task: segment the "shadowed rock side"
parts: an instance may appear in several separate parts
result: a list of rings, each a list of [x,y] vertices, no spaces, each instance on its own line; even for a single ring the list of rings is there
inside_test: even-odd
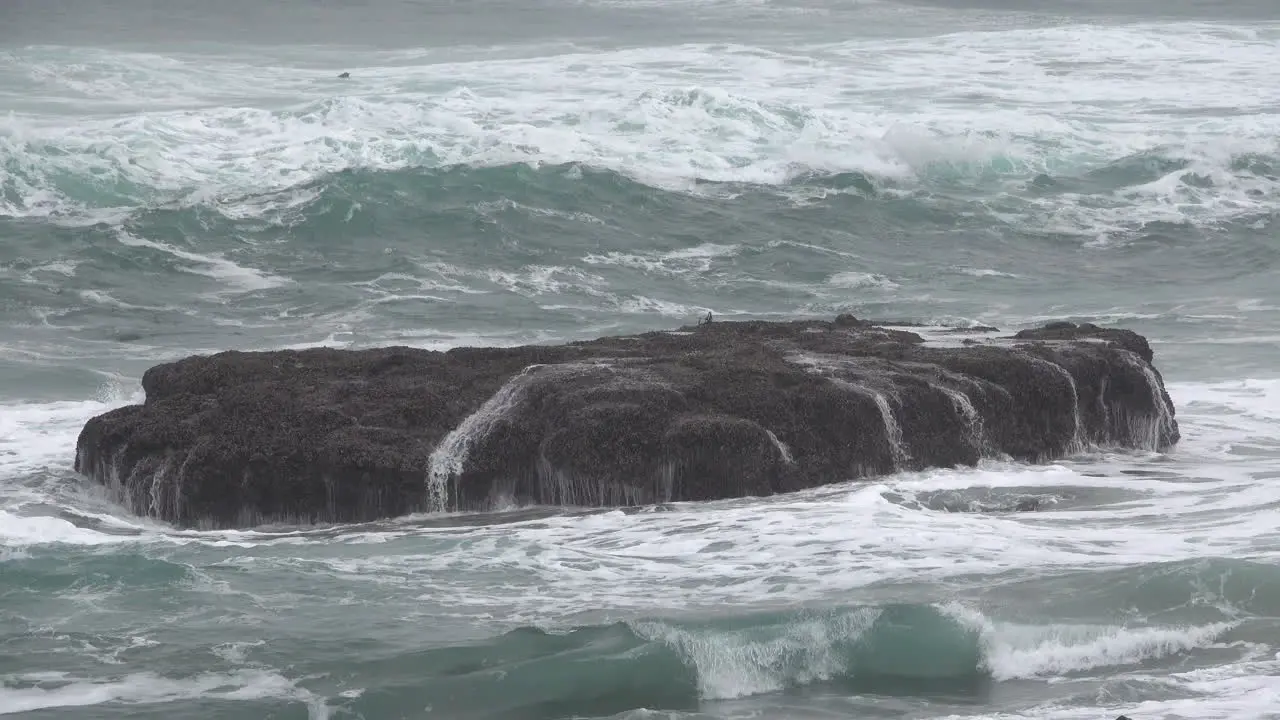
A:
[[[772,494],[899,470],[974,464],[984,454],[1041,462],[1096,445],[1163,450],[1179,439],[1174,412],[1145,340],[1129,331],[1059,323],[1001,340],[946,347],[927,344],[919,335],[841,316],[833,322],[716,322],[692,328],[552,346],[455,349],[444,353],[405,348],[219,353],[152,367],[144,376],[145,404],[120,408],[89,420],[78,439],[76,470],[108,486],[133,511],[188,527],[244,527],[267,522],[365,521],[419,511],[474,510],[529,504],[610,506]]]

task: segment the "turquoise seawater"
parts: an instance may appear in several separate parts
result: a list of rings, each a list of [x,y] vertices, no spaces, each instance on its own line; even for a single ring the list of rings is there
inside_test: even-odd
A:
[[[1280,14],[1270,2],[603,0],[152,3],[18,2],[0,6],[0,714],[23,718],[992,718],[1280,718],[1280,83]],[[1151,339],[1184,436],[1169,453],[1088,453],[1046,466],[985,460],[978,468],[899,474],[784,496],[606,511],[527,507],[486,515],[422,515],[363,525],[198,532],[131,515],[71,470],[76,435],[89,416],[141,398],[140,374],[158,362],[230,348],[509,345],[680,327],[712,311],[717,318],[857,317],[1016,329],[1063,318],[1134,329]]]

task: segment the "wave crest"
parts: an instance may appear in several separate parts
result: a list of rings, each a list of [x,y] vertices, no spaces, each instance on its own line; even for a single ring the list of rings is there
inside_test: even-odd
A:
[[[1225,625],[1190,628],[1129,629],[1121,627],[1017,626],[991,622],[979,614],[934,605],[892,604],[797,612],[769,613],[701,621],[650,620],[581,627],[560,634],[529,627],[516,629],[481,645],[436,649],[367,666],[360,674],[392,673],[391,687],[368,691],[362,699],[374,702],[407,692],[424,677],[439,712],[469,715],[479,712],[547,718],[570,706],[579,714],[610,715],[635,709],[694,710],[700,702],[829,687],[860,694],[982,696],[994,682],[1140,664],[1147,660],[1192,652],[1209,644],[1230,629]]]

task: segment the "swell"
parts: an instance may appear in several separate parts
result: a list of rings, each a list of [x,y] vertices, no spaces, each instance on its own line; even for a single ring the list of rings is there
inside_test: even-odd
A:
[[[803,314],[896,317],[941,324],[1013,324],[1063,308],[1082,319],[1129,302],[1113,290],[1140,287],[1141,313],[1165,313],[1174,337],[1186,331],[1182,315],[1238,313],[1232,298],[1267,298],[1268,276],[1280,263],[1272,221],[1247,215],[1209,232],[1193,223],[1146,221],[1137,202],[1123,211],[1132,245],[1103,255],[1050,225],[1010,221],[1011,203],[1075,203],[1084,191],[1070,182],[1014,195],[982,195],[973,183],[915,193],[896,180],[860,173],[797,173],[788,185],[701,183],[694,193],[663,190],[619,172],[574,164],[341,171],[279,192],[241,194],[132,207],[75,228],[36,218],[0,218],[0,319],[13,345],[61,355],[69,338],[112,359],[123,355],[139,375],[150,362],[182,352],[225,348],[230,341],[247,348],[323,342],[477,341],[523,342],[598,333],[618,327],[641,328],[705,316]],[[0,358],[0,380],[38,371],[47,387],[70,381],[91,385],[100,381],[71,358],[63,369]],[[1148,182],[1169,168],[1137,161],[1091,183]],[[1280,160],[1255,157],[1239,165],[1243,173],[1270,173]],[[1257,313],[1240,317],[1240,332],[1263,333]],[[1213,300],[1213,311],[1200,310],[1195,294]]]
[[[976,184],[914,192],[897,180],[863,173],[798,173],[785,185],[700,182],[695,194],[660,189],[622,173],[583,164],[472,166],[391,170],[345,170],[280,191],[204,197],[197,202],[145,203],[74,229],[0,216],[0,229],[13,239],[11,271],[28,274],[44,261],[66,276],[100,270],[90,281],[94,292],[119,286],[117,273],[138,266],[171,270],[194,266],[194,274],[225,279],[241,291],[267,290],[301,277],[343,285],[355,269],[365,281],[415,265],[441,276],[426,290],[452,291],[467,276],[488,267],[511,273],[583,263],[543,286],[591,285],[602,270],[641,271],[658,284],[681,275],[698,275],[745,252],[760,272],[749,291],[789,294],[797,288],[896,289],[896,283],[881,270],[902,263],[903,255],[880,239],[899,234],[922,238],[947,235],[952,241],[930,244],[930,254],[940,265],[1010,267],[1014,273],[983,271],[1008,280],[1057,271],[1074,278],[1078,260],[1067,256],[1076,242],[1059,242],[1073,231],[1060,225],[1010,223],[1020,213],[1070,214],[1083,196],[1094,209],[1127,206],[1113,230],[1132,241],[1137,252],[1112,258],[1116,266],[1162,267],[1203,282],[1255,272],[1277,262],[1270,214],[1244,213],[1206,236],[1206,228],[1160,216],[1146,220],[1134,199],[1120,197],[1123,187],[1168,184],[1169,173],[1182,175],[1173,184],[1192,192],[1210,192],[1224,179],[1197,175],[1182,161],[1166,161],[1146,153],[1082,175],[1027,176],[1016,195],[981,191]],[[1247,157],[1233,160],[1235,172],[1280,185],[1280,158]],[[537,291],[538,278],[497,278],[522,293]],[[192,274],[174,273],[160,286],[179,291]],[[831,265],[854,266],[855,272],[814,274],[811,269]],[[5,251],[0,249],[0,272],[5,270]],[[123,302],[148,305],[141,297]]]
[[[566,218],[622,203],[652,204],[655,197],[735,198],[768,196],[796,209],[835,202],[872,201],[892,220],[926,223],[938,214],[952,221],[975,214],[987,221],[1013,221],[1024,230],[1075,235],[1098,231],[1137,234],[1185,222],[1205,228],[1227,223],[1246,227],[1271,221],[1268,201],[1280,195],[1280,155],[1252,150],[1206,157],[1175,147],[1159,147],[1100,162],[1069,160],[1032,164],[998,151],[979,157],[955,159],[939,149],[937,158],[918,158],[910,173],[863,170],[828,171],[790,162],[768,179],[708,179],[693,173],[669,178],[637,166],[614,167],[593,161],[548,161],[538,158],[514,162],[448,164],[430,157],[406,157],[381,167],[356,165],[337,170],[291,168],[274,188],[245,191],[262,183],[230,177],[139,178],[91,164],[81,168],[66,165],[68,153],[53,145],[0,153],[0,219],[43,218],[70,225],[116,224],[178,226],[184,223],[290,227],[301,231],[382,221],[410,221],[424,208],[445,199],[495,202],[493,212],[521,207]]]
[[[705,703],[768,695],[808,693],[981,700],[1000,682],[1105,673],[1188,660],[1233,632],[1227,622],[1200,626],[1128,628],[1108,625],[1017,625],[993,623],[979,614],[948,607],[915,603],[727,616],[711,620],[646,620],[584,626],[556,632],[525,626],[481,642],[385,655],[379,659],[349,657],[335,679],[345,685],[368,688],[346,709],[367,717],[392,715],[425,696],[432,699],[432,711],[452,717],[547,719],[568,716],[609,716],[635,709],[690,711]]]
[[[0,635],[15,647],[27,644],[58,654],[57,643],[40,629],[89,597],[97,614],[138,607],[186,609],[186,626],[154,630],[160,640],[246,642],[258,637],[219,625],[221,614],[291,600],[295,616],[347,617],[352,625],[331,632],[283,621],[270,646],[254,653],[253,663],[305,660],[298,672],[337,672],[348,685],[368,687],[366,716],[381,716],[376,705],[425,694],[437,699],[436,712],[470,717],[480,712],[551,717],[566,712],[606,715],[634,708],[683,709],[704,701],[833,688],[847,692],[902,696],[945,694],[984,696],[995,683],[1104,675],[1135,669],[1197,664],[1197,653],[1249,640],[1250,622],[1273,616],[1280,599],[1280,574],[1270,565],[1219,558],[1033,578],[985,587],[983,605],[1009,605],[1020,619],[1010,620],[957,603],[842,604],[760,612],[729,611],[714,617],[650,618],[550,629],[525,625],[483,640],[410,650],[434,631],[417,623],[407,644],[379,634],[393,626],[383,621],[402,613],[433,623],[413,610],[422,603],[421,588],[391,595],[360,578],[335,576],[317,586],[309,556],[277,557],[268,565],[276,580],[264,576],[214,583],[207,574],[223,565],[208,549],[146,550],[124,545],[105,553],[52,546],[0,558],[0,596],[8,610]],[[246,586],[286,590],[302,582],[328,591],[268,599],[241,591]],[[376,606],[355,603],[337,616],[330,598],[368,594],[379,596],[377,618],[365,614]],[[141,616],[117,628],[122,637],[137,633],[154,621]],[[1051,599],[1027,616],[1015,610],[1034,594]],[[1125,620],[1099,620],[1113,607],[1130,608]]]
[[[697,711],[710,703],[762,696],[867,696],[983,702],[1002,692],[999,687],[1072,681],[1090,682],[1188,672],[1251,659],[1274,632],[1268,625],[1280,606],[1280,574],[1272,564],[1217,558],[1030,577],[1019,572],[1017,583],[987,577],[976,601],[850,603],[771,611],[716,610],[717,616],[653,617],[567,626],[512,626],[525,620],[499,616],[495,625],[511,630],[483,639],[461,640],[453,597],[469,573],[406,573],[394,584],[356,572],[318,572],[317,554],[330,555],[335,538],[326,534],[312,542],[245,549],[233,543],[244,535],[214,533],[126,541],[106,551],[51,543],[0,558],[0,642],[15,652],[0,662],[0,692],[58,705],[61,695],[116,697],[106,690],[128,681],[148,686],[158,679],[133,675],[163,662],[175,695],[207,703],[255,680],[244,673],[271,673],[268,694],[327,696],[353,716],[390,717],[420,713],[426,703],[440,716],[462,718],[606,717],[633,710]],[[420,537],[414,547],[444,556],[458,553],[450,568],[470,567],[476,545],[424,546]],[[62,672],[56,682],[22,679]],[[580,605],[609,604],[587,595]],[[539,593],[516,585],[509,592]]]
[[[494,227],[582,233],[613,227],[644,234],[681,232],[670,218],[695,219],[715,234],[730,235],[754,225],[740,216],[756,213],[776,222],[778,237],[789,227],[819,231],[827,224],[859,221],[867,232],[980,231],[1002,226],[1029,236],[1072,236],[1103,222],[1109,233],[1142,241],[1188,243],[1213,227],[1243,236],[1266,229],[1276,218],[1265,201],[1280,190],[1280,155],[1245,153],[1222,158],[1219,165],[1207,167],[1170,149],[1143,151],[1097,166],[1048,173],[1017,169],[996,157],[967,163],[930,163],[915,180],[866,172],[823,172],[795,166],[777,183],[694,180],[674,189],[640,174],[577,162],[344,169],[266,192],[204,186],[177,193],[108,180],[98,174],[57,173],[40,181],[25,177],[35,171],[11,159],[0,181],[0,221],[17,237],[31,233],[29,220],[47,220],[91,231],[116,228],[158,241],[196,237],[207,243],[242,234],[264,241],[300,236],[324,239],[353,235],[383,235],[417,230],[426,224],[441,232],[475,233],[477,223]],[[1236,208],[1230,216],[1200,217],[1197,209],[1226,204]],[[1178,216],[1157,208],[1177,206]],[[69,206],[57,198],[74,198]]]
[[[940,36],[845,37],[835,44],[804,33],[779,50],[754,33],[730,43],[543,50],[536,57],[512,57],[513,47],[488,47],[462,63],[429,50],[369,54],[344,47],[340,63],[356,73],[347,83],[326,68],[336,56],[320,47],[248,64],[241,48],[211,55],[132,53],[76,48],[29,47],[13,53],[0,84],[16,108],[0,125],[0,214],[46,217],[145,207],[218,207],[224,199],[299,191],[345,170],[447,172],[454,167],[494,168],[579,162],[666,190],[699,191],[711,184],[804,188],[807,196],[893,184],[925,199],[980,195],[1011,201],[1026,228],[1053,224],[1089,238],[1142,215],[1209,225],[1266,212],[1280,192],[1275,176],[1274,96],[1266,90],[1277,55],[1266,29],[1150,24],[1011,27],[976,35],[957,27]],[[1089,202],[1068,191],[1046,209],[1022,197],[1037,178],[1066,182],[1085,180]],[[248,201],[229,210],[253,215],[261,210]],[[1134,197],[1111,197],[1117,186]]]

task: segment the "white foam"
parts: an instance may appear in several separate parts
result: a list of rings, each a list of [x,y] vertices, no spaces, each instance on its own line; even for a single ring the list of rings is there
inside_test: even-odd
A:
[[[468,453],[473,443],[484,438],[491,428],[519,403],[532,375],[547,366],[531,364],[509,380],[475,411],[444,437],[430,455],[427,479],[432,508],[437,512],[448,511],[451,497],[447,486],[451,479],[455,481],[464,471]],[[547,370],[551,372],[564,372],[571,368],[564,366],[555,366]]]
[[[1211,645],[1234,626],[1228,623],[1216,623],[1203,626],[1129,628],[1114,626],[1085,626],[1061,625],[1037,626],[984,622],[980,623],[984,632],[985,660],[994,679],[1004,680],[1059,676],[1098,668],[1129,665],[1182,653]]]
[[[312,180],[345,169],[578,162],[618,171],[644,182],[690,192],[734,192],[699,180],[779,185],[811,173],[858,173],[894,183],[897,192],[913,193],[939,176],[994,180],[1018,203],[1000,213],[1027,226],[1113,243],[1139,224],[1159,220],[1199,224],[1266,214],[1280,197],[1280,179],[1232,164],[1245,154],[1274,157],[1280,120],[1266,109],[1280,103],[1280,93],[1270,81],[1280,48],[1264,36],[1187,23],[1022,27],[905,38],[861,38],[833,45],[793,45],[784,53],[743,46],[682,45],[464,62],[412,61],[386,53],[346,54],[344,63],[362,64],[360,86],[343,85],[341,97],[312,70],[233,58],[31,49],[15,55],[14,64],[35,74],[41,96],[75,98],[80,113],[39,114],[14,96],[15,111],[0,121],[0,156],[23,170],[6,178],[5,214],[36,215],[159,202],[208,203],[233,216],[272,216],[315,197]],[[1187,161],[1158,179],[1132,178],[1088,203],[1073,193],[1026,194],[1020,190],[1034,174],[1078,175],[1145,154]],[[107,197],[90,197],[58,178],[98,177]],[[64,85],[71,66],[112,67],[77,87]],[[124,70],[144,73],[148,82],[119,83]],[[1193,175],[1213,182],[1184,182]]]
[[[940,582],[1027,567],[1046,573],[1195,560],[1210,556],[1280,562],[1280,483],[1274,482],[1274,458],[1280,455],[1280,380],[1250,380],[1221,383],[1171,383],[1183,439],[1170,454],[1126,452],[1037,466],[987,459],[974,469],[938,469],[763,498],[670,505],[662,512],[607,512],[474,527],[449,527],[411,517],[356,529],[342,536],[344,555],[308,560],[318,569],[353,581],[406,583],[428,597],[447,596],[453,612],[481,615],[503,606],[512,622],[559,621],[588,605],[653,613],[666,606],[679,611],[724,604],[841,599],[871,583]],[[12,406],[0,409],[1,437],[12,438],[21,454],[0,456],[6,483],[0,497],[0,545],[26,549],[55,542],[86,546],[105,543],[194,544],[215,548],[334,543],[331,530],[304,528],[285,531],[182,531],[106,515],[50,517],[23,512],[23,505],[51,499],[49,487],[14,488],[11,480],[65,464],[82,421],[118,401]],[[1006,669],[1021,665],[1052,675],[1053,668],[1151,649],[1178,647],[1177,628],[1171,634],[1143,636],[1105,629],[1093,640],[1066,638],[1036,640],[1047,661],[1017,655],[1025,646],[1009,644]],[[1073,501],[1050,512],[996,513],[947,512],[900,500],[938,491],[1052,495]],[[519,393],[513,385],[442,444],[430,474],[441,485],[465,466],[467,448]],[[476,585],[467,578],[495,574],[523,579],[517,583]],[[412,537],[391,551],[389,542]],[[460,562],[474,572],[456,573]]]
[[[750,632],[736,632],[717,629],[688,629],[657,622],[634,622],[631,627],[641,636],[668,645],[696,670],[700,698],[710,700],[731,699],[779,691],[793,684],[805,685],[849,672],[843,650],[849,641],[865,632],[879,614],[874,608],[868,608],[832,617],[816,617],[794,621],[763,639]]]
[[[545,295],[580,295],[592,298],[614,297],[603,289],[608,285],[604,279],[575,267],[535,265],[527,265],[512,271],[487,268],[467,268],[439,262],[421,264],[422,269],[437,275],[446,283],[440,289],[449,289],[453,286],[470,287],[469,292],[480,293],[488,291],[458,281],[465,278],[487,282],[498,288],[525,297],[533,298]]]
[[[958,273],[975,277],[1017,278],[1021,276],[1015,274],[988,268],[956,267],[954,270]]]
[[[1100,698],[1097,703],[1048,703],[990,714],[969,713],[938,716],[938,720],[1095,720],[1099,717],[1114,717],[1122,714],[1135,718],[1184,718],[1196,720],[1272,720],[1276,717],[1275,709],[1280,703],[1280,661],[1228,663],[1210,670],[1171,673],[1162,677],[1128,674],[1126,679],[1171,683],[1188,692],[1191,696],[1176,695],[1167,699],[1134,702],[1116,698]]]
[[[838,288],[852,289],[873,287],[884,289],[897,289],[899,285],[883,275],[852,271],[845,271],[833,274],[827,279],[827,284]]]
[[[76,485],[70,478],[77,438],[85,422],[91,417],[122,405],[143,400],[141,389],[117,383],[102,386],[99,400],[0,405],[0,544],[14,548],[54,543],[77,545],[94,545],[127,541],[128,537],[79,526],[66,516],[52,517],[41,512],[27,514],[23,507],[48,503],[64,504],[77,496]],[[132,528],[129,522],[117,520],[110,513],[119,512],[119,508],[105,508],[103,516],[89,508],[91,501],[79,510],[83,517],[113,529]]]
[[[69,449],[74,452],[76,438],[88,418],[124,404],[141,401],[141,389],[112,384],[103,387],[101,400],[69,401],[0,405],[0,479],[10,480],[52,467],[69,467],[67,455]]]
[[[849,648],[869,632],[876,633],[881,610],[873,605],[834,613],[791,618],[781,624],[740,631],[722,627],[684,627],[656,621],[633,622],[630,627],[641,636],[668,645],[696,670],[700,696],[704,699],[729,699],[780,691],[785,688],[857,673],[861,668],[850,666]],[[982,666],[996,681],[1049,678],[1105,668],[1117,669],[1217,645],[1219,638],[1236,626],[1228,622],[1184,627],[1157,626],[1135,627],[1072,624],[1026,625],[992,620],[981,612],[953,604],[935,608],[973,630]],[[941,658],[938,672],[977,670],[965,665],[964,646],[950,647],[956,658]]]
[[[626,295],[608,291],[609,283],[605,278],[577,267],[528,265],[515,270],[481,269],[468,269],[445,263],[432,262],[421,267],[443,278],[443,284],[429,283],[444,289],[459,287],[458,279],[469,278],[482,284],[488,282],[494,288],[532,299],[554,296],[556,302],[538,302],[539,309],[551,311],[566,310],[584,312],[607,310],[613,313],[634,314],[653,314],[676,318],[690,318],[704,316],[711,308],[637,294]],[[719,253],[699,247],[690,250],[658,254],[657,259],[647,260],[638,255],[587,256],[583,261],[595,265],[650,266],[656,268],[671,260],[690,261],[695,265]],[[371,302],[380,303],[402,301],[413,297],[452,302],[458,301],[432,295],[414,294],[398,294],[388,292]],[[491,291],[469,286],[464,292],[481,293]]]
[[[49,690],[40,686],[22,689],[0,686],[0,714],[20,713],[52,708],[86,707],[108,703],[121,703],[139,705],[154,704],[199,698],[247,701],[275,698],[286,698],[306,703],[311,719],[328,717],[323,701],[277,673],[258,669],[245,669],[230,673],[209,673],[183,679],[174,679],[151,673],[136,673],[105,681],[74,681]],[[64,676],[58,679],[63,683],[68,679]]]
[[[180,249],[165,243],[139,238],[119,229],[117,236],[120,243],[132,247],[144,247],[153,249],[193,263],[194,265],[182,265],[177,268],[186,272],[212,278],[221,282],[228,287],[225,292],[249,292],[277,287],[289,283],[288,279],[239,265],[234,262],[221,257],[200,254]]]
[[[248,652],[251,648],[264,646],[266,640],[258,640],[256,641],[234,642],[222,643],[213,647],[210,651],[220,658],[228,662],[239,665],[245,664],[247,659]]]
[[[738,254],[741,246],[704,243],[697,246],[668,251],[639,252],[629,253],[624,252],[590,253],[583,257],[583,262],[595,265],[610,265],[641,270],[650,273],[677,276],[691,274],[702,274],[710,272],[716,259],[733,257]]]
[[[44,516],[24,517],[0,509],[0,539],[6,546],[17,547],[36,545],[61,544],[88,546],[120,542],[120,538],[111,536],[95,530],[84,529],[65,519]]]
[[[429,538],[467,537],[467,564],[478,572],[525,573],[541,589],[536,600],[466,588],[451,607],[485,612],[496,602],[515,604],[520,619],[553,618],[590,598],[594,605],[653,611],[652,587],[665,587],[663,604],[677,609],[784,598],[789,605],[813,598],[842,598],[870,583],[942,581],[1027,567],[1046,572],[1192,560],[1210,556],[1280,561],[1274,528],[1280,523],[1280,485],[1254,477],[1275,469],[1266,454],[1242,454],[1223,443],[1258,442],[1280,451],[1280,380],[1171,385],[1184,437],[1172,458],[1150,453],[1123,453],[1040,466],[986,459],[977,468],[901,474],[875,482],[833,486],[767,498],[670,506],[666,512],[630,514],[618,512],[543,519],[488,528],[422,529],[409,525],[389,533]],[[974,489],[993,492],[1035,493],[1096,499],[1050,512],[994,514],[949,512],[899,504],[885,496]],[[460,556],[428,551],[334,561],[334,571],[443,578]],[[1176,647],[1177,628],[1164,635],[1125,635],[1129,630],[1101,631],[1097,641],[1053,640],[1066,649],[1044,648],[1060,660],[1043,660],[1043,672],[1073,654],[1081,662],[1134,648]]]
[[[618,312],[630,314],[656,314],[667,317],[680,318],[699,317],[713,309],[695,305],[688,305],[645,296],[634,295],[628,298],[615,299],[615,307]]]

